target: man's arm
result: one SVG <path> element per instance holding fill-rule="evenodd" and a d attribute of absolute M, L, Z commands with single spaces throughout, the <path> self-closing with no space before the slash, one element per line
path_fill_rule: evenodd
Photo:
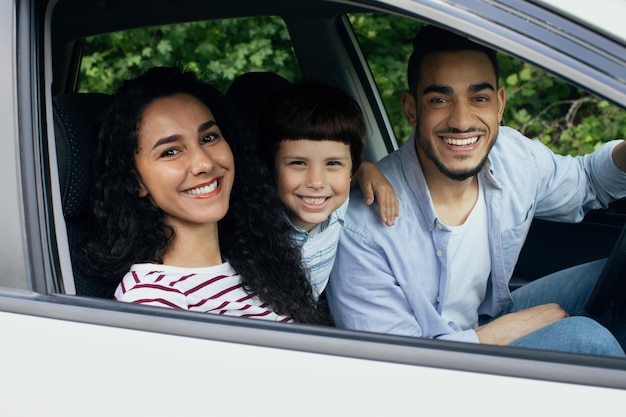
<path fill-rule="evenodd" d="M 367 161 L 363 161 L 351 181 L 351 187 L 359 186 L 364 196 L 364 200 L 367 205 L 371 205 L 376 200 L 379 207 L 380 216 L 382 221 L 389 226 L 393 225 L 398 214 L 398 200 L 392 186 L 375 164 Z"/>
<path fill-rule="evenodd" d="M 344 228 L 341 235 L 334 265 L 327 290 L 327 299 L 334 319 L 338 327 L 359 330 L 415 336 L 422 336 L 422 331 L 418 325 L 401 289 L 390 272 L 388 265 L 375 242 L 364 243 L 364 237 L 353 231 Z"/>
<path fill-rule="evenodd" d="M 591 210 L 604 208 L 613 201 L 626 197 L 626 149 L 623 141 L 612 141 L 605 144 L 592 153 L 577 157 L 555 154 L 544 145 L 537 141 L 529 141 L 526 145 L 533 155 L 534 161 L 534 167 L 541 182 L 538 188 L 535 217 L 566 222 L 577 222 L 581 221 L 585 213 Z"/>
<path fill-rule="evenodd" d="M 544 304 L 502 316 L 487 324 L 476 328 L 476 332 L 481 344 L 506 345 L 526 335 L 568 316 L 566 312 L 556 304 Z"/>
<path fill-rule="evenodd" d="M 621 171 L 626 172 L 626 141 L 616 145 L 612 152 L 612 156 L 613 160 L 616 165 Z"/>

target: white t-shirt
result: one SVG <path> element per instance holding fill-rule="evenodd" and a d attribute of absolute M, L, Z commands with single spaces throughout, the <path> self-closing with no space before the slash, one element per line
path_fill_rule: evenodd
<path fill-rule="evenodd" d="M 265 303 L 260 300 L 255 294 L 250 294 L 244 290 L 240 276 L 228 262 L 219 265 L 200 268 L 184 268 L 170 265 L 152 264 L 134 264 L 115 290 L 114 299 L 120 301 L 209 313 L 241 317 L 255 318 L 274 321 L 289 322 L 294 321 L 289 317 L 278 315 Z"/>
<path fill-rule="evenodd" d="M 478 323 L 478 309 L 484 298 L 491 268 L 491 260 L 489 247 L 486 204 L 482 185 L 479 181 L 479 193 L 477 201 L 466 221 L 461 225 L 452 227 L 448 226 L 452 233 L 448 246 L 449 259 L 451 262 L 448 279 L 443 302 L 442 317 L 452 322 L 461 330 L 466 330 L 476 327 Z"/>

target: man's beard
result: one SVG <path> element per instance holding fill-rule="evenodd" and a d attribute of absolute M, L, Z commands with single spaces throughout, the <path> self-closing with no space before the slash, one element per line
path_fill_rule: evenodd
<path fill-rule="evenodd" d="M 489 153 L 495 144 L 496 140 L 493 141 L 490 146 L 484 157 L 476 167 L 463 171 L 451 171 L 434 155 L 433 148 L 430 141 L 426 140 L 422 140 L 419 135 L 416 139 L 416 146 L 420 148 L 428 158 L 432 161 L 442 174 L 453 180 L 459 181 L 463 181 L 477 175 L 483 168 L 488 158 Z M 416 135 L 420 134 L 416 131 Z"/>

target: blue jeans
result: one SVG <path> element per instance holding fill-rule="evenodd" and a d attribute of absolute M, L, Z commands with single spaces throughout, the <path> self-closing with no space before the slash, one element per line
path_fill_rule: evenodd
<path fill-rule="evenodd" d="M 511 343 L 510 346 L 523 347 L 568 352 L 622 357 L 626 357 L 623 349 L 614 335 L 606 328 L 593 319 L 587 317 L 584 307 L 589 296 L 604 265 L 605 260 L 600 260 L 559 271 L 534 281 L 516 290 L 512 294 L 513 302 L 499 313 L 497 317 L 487 319 L 487 322 L 505 314 L 514 312 L 542 304 L 555 303 L 561 306 L 570 316 L 520 338 Z"/>

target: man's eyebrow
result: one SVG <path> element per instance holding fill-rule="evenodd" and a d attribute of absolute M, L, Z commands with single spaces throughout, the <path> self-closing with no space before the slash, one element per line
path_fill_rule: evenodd
<path fill-rule="evenodd" d="M 435 93 L 447 95 L 452 93 L 454 91 L 451 87 L 443 85 L 432 84 L 426 87 L 423 91 L 424 95 L 431 93 Z M 495 88 L 494 85 L 488 82 L 473 84 L 469 86 L 468 90 L 470 93 L 474 93 L 485 90 L 490 90 L 495 92 Z"/>
<path fill-rule="evenodd" d="M 488 82 L 484 82 L 484 83 L 473 84 L 468 88 L 469 92 L 473 93 L 478 92 L 484 90 L 490 90 L 495 92 L 496 90 L 494 85 Z"/>
<path fill-rule="evenodd" d="M 450 94 L 454 91 L 451 87 L 443 85 L 432 84 L 423 89 L 423 95 L 429 94 L 429 93 Z"/>

